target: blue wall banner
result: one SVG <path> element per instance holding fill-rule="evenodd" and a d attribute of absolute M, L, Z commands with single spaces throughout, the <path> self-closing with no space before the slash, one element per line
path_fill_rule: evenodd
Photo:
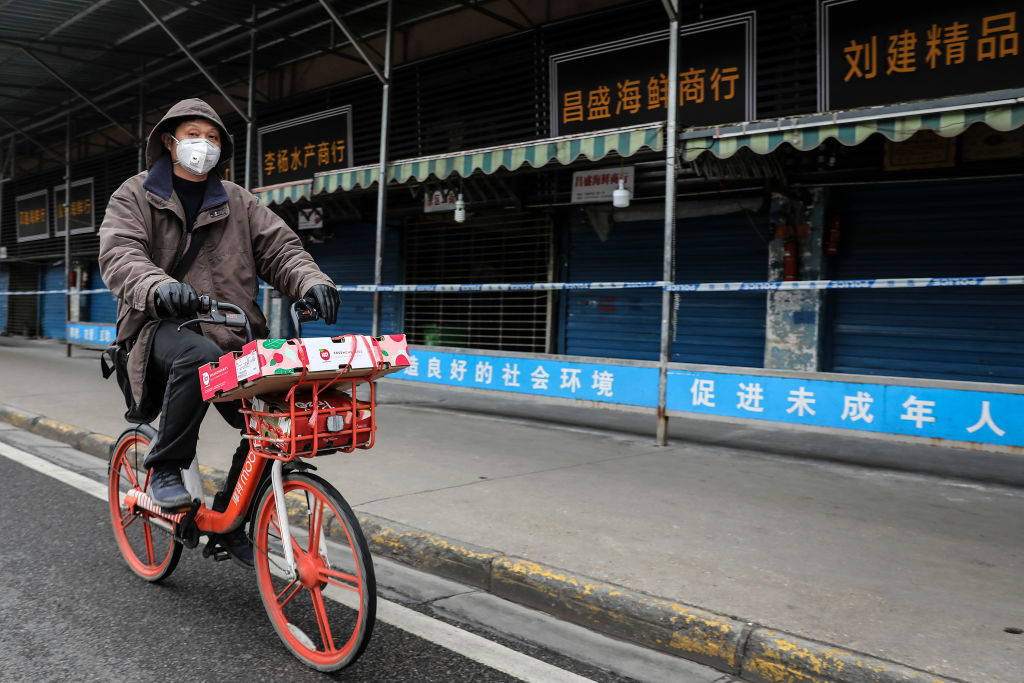
<path fill-rule="evenodd" d="M 657 404 L 658 369 L 654 367 L 563 361 L 546 359 L 454 353 L 437 351 L 416 350 L 411 353 L 411 366 L 394 377 L 400 379 L 432 384 L 504 391 L 513 393 L 655 408 Z"/>
<path fill-rule="evenodd" d="M 87 323 L 68 323 L 67 328 L 67 342 L 74 343 L 104 345 L 108 345 L 114 341 L 116 334 L 116 326 L 109 324 Z"/>
<path fill-rule="evenodd" d="M 669 370 L 666 410 L 730 417 L 750 418 L 777 422 L 989 444 L 1024 446 L 1024 395 L 918 386 L 876 384 L 693 371 Z"/>

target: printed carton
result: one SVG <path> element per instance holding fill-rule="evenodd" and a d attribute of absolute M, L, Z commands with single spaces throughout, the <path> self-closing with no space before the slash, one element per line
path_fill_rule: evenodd
<path fill-rule="evenodd" d="M 285 391 L 301 380 L 331 379 L 338 376 L 363 381 L 371 375 L 375 378 L 401 370 L 410 365 L 409 356 L 405 335 L 389 335 L 377 338 L 364 335 L 346 335 L 332 338 L 270 339 L 255 340 L 245 345 L 240 353 L 227 354 L 217 363 L 211 363 L 200 370 L 204 400 L 217 402 L 248 398 L 261 394 Z"/>

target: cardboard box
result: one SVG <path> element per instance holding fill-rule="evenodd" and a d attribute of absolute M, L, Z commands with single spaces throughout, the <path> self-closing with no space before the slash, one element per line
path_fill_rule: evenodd
<path fill-rule="evenodd" d="M 300 381 L 331 379 L 337 377 L 362 381 L 371 376 L 375 379 L 403 369 L 410 364 L 405 335 L 391 335 L 376 338 L 364 335 L 347 335 L 333 338 L 272 339 L 256 340 L 245 345 L 241 353 L 228 354 L 217 364 L 210 364 L 199 371 L 205 387 L 204 371 L 209 373 L 211 386 L 214 379 L 212 371 L 230 365 L 233 369 L 233 379 L 229 370 L 224 369 L 217 388 L 202 392 L 204 400 L 219 402 L 285 391 Z M 232 363 L 227 363 L 228 355 L 232 357 Z"/>
<path fill-rule="evenodd" d="M 236 353 L 230 352 L 221 357 L 219 361 L 207 364 L 200 368 L 199 373 L 203 401 L 214 399 L 218 395 L 235 389 L 238 383 L 235 360 Z"/>

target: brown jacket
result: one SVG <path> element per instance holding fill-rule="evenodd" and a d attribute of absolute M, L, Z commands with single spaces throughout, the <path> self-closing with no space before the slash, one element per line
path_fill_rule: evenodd
<path fill-rule="evenodd" d="M 151 421 L 157 415 L 163 397 L 148 395 L 145 381 L 150 343 L 157 321 L 154 296 L 159 285 L 175 281 L 171 276 L 185 252 L 189 241 L 202 230 L 209 234 L 183 279 L 200 294 L 240 306 L 250 319 L 256 337 L 266 337 L 266 322 L 258 303 L 259 277 L 294 300 L 303 296 L 314 284 L 334 285 L 303 248 L 295 233 L 246 189 L 218 178 L 218 172 L 229 163 L 234 146 L 216 112 L 202 100 L 188 99 L 173 106 L 150 134 L 147 149 L 147 171 L 129 178 L 110 198 L 100 230 L 99 264 L 103 281 L 118 299 L 117 343 L 130 346 L 128 368 L 134 404 L 125 416 L 132 421 Z M 208 175 L 206 193 L 191 236 L 185 230 L 184 210 L 172 187 L 172 162 L 159 136 L 164 121 L 182 116 L 200 116 L 214 122 L 222 132 L 221 160 L 216 170 Z M 219 325 L 202 325 L 202 333 L 225 350 L 238 350 L 244 342 L 244 331 Z"/>

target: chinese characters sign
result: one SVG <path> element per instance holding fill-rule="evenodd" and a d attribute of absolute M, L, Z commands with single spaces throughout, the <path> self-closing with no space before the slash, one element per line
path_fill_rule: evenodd
<path fill-rule="evenodd" d="M 952 440 L 1024 446 L 1024 395 L 911 386 L 848 383 L 832 381 L 669 370 L 667 409 L 673 411 L 759 419 L 780 422 Z"/>
<path fill-rule="evenodd" d="M 259 128 L 260 158 L 260 186 L 269 186 L 298 181 L 311 180 L 315 173 L 352 167 L 351 127 L 352 129 L 351 106 L 344 106 L 324 112 Z"/>
<path fill-rule="evenodd" d="M 72 182 L 71 188 L 70 219 L 72 234 L 93 232 L 95 228 L 93 201 L 93 179 L 90 178 Z M 64 234 L 66 223 L 66 186 L 62 184 L 54 187 L 55 208 L 54 217 L 54 234 L 59 236 Z"/>
<path fill-rule="evenodd" d="M 553 135 L 567 135 L 666 120 L 668 103 L 668 33 L 663 31 L 629 39 L 551 56 L 551 122 Z M 679 124 L 685 127 L 755 119 L 754 16 L 752 12 L 682 27 L 679 43 L 678 95 Z"/>
<path fill-rule="evenodd" d="M 634 187 L 634 166 L 629 167 L 594 169 L 574 172 L 572 180 L 571 203 L 611 202 L 614 190 L 618 189 L 618 182 L 620 178 L 624 181 L 624 188 L 632 191 Z"/>
<path fill-rule="evenodd" d="M 1024 19 L 1024 0 L 997 0 L 993 2 L 940 4 L 920 1 L 895 3 L 878 0 L 821 0 L 819 15 L 819 106 L 821 110 L 852 108 L 1014 88 L 1023 86 L 1019 20 Z"/>
<path fill-rule="evenodd" d="M 671 414 L 692 413 L 959 441 L 1024 446 L 1024 395 L 915 386 L 891 385 L 669 369 L 666 408 Z M 656 409 L 659 373 L 656 364 L 618 365 L 605 362 L 563 361 L 548 357 L 520 357 L 414 350 L 409 367 L 394 377 L 416 382 L 510 392 L 520 394 Z"/>
<path fill-rule="evenodd" d="M 49 234 L 48 209 L 48 193 L 46 189 L 22 195 L 16 197 L 17 242 L 21 242 L 48 238 Z"/>
<path fill-rule="evenodd" d="M 116 334 L 116 329 L 114 325 L 87 323 L 68 323 L 67 328 L 67 342 L 86 344 L 108 345 L 114 341 Z"/>
<path fill-rule="evenodd" d="M 428 351 L 415 351 L 411 358 L 411 365 L 395 377 L 402 379 L 435 384 L 506 391 L 514 393 L 649 407 L 655 407 L 657 403 L 658 369 L 654 367 L 644 367 L 557 361 L 551 359 L 508 357 Z"/>

